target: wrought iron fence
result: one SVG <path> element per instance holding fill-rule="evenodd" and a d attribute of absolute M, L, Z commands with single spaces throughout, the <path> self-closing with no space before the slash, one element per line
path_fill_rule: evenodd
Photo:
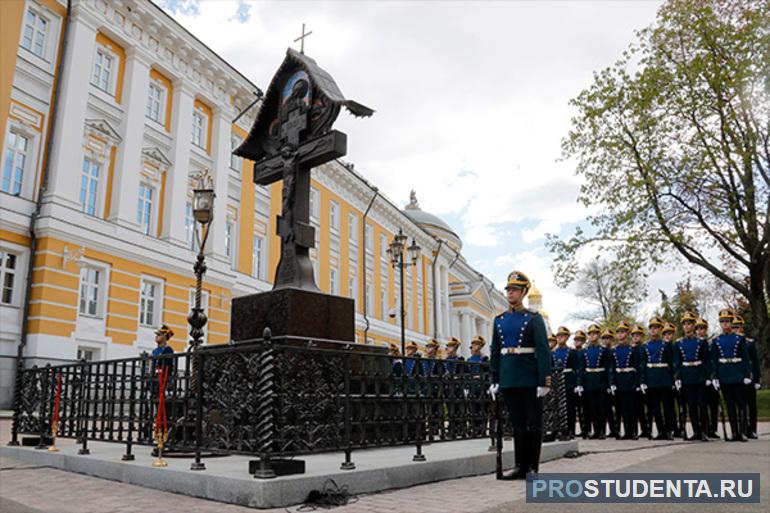
<path fill-rule="evenodd" d="M 167 447 L 177 451 L 224 453 L 256 455 L 267 461 L 272 457 L 328 451 L 346 451 L 347 462 L 355 449 L 415 444 L 418 448 L 428 442 L 494 437 L 494 409 L 487 392 L 490 381 L 489 364 L 398 357 L 332 344 L 320 347 L 311 340 L 290 337 L 228 345 L 203 347 L 194 353 L 91 362 L 24 369 L 18 377 L 12 432 L 14 442 L 22 434 L 49 435 L 57 378 L 61 376 L 58 437 L 79 439 L 85 454 L 89 440 L 126 443 L 126 459 L 132 459 L 132 445 L 152 445 L 153 422 L 160 393 L 156 369 L 168 368 L 171 373 L 164 393 L 170 432 Z M 544 408 L 546 440 L 566 433 L 565 390 L 560 371 L 553 374 L 553 392 L 546 397 Z"/>

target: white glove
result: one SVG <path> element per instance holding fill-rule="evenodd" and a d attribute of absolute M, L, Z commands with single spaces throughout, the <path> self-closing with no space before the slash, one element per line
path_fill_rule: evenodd
<path fill-rule="evenodd" d="M 463 394 L 465 399 L 467 399 L 469 396 L 469 390 L 467 389 L 463 389 Z"/>
<path fill-rule="evenodd" d="M 497 394 L 498 394 L 499 388 L 499 384 L 494 383 L 489 387 L 488 391 L 494 400 Z"/>
<path fill-rule="evenodd" d="M 636 387 L 635 390 L 635 391 L 639 392 L 641 389 L 640 387 Z"/>
<path fill-rule="evenodd" d="M 712 379 L 712 386 L 713 386 L 715 390 L 719 390 L 720 388 L 719 380 L 718 379 L 714 379 L 713 381 Z"/>
<path fill-rule="evenodd" d="M 584 390 L 582 386 L 578 386 L 574 387 L 573 391 L 579 395 L 582 395 L 583 390 Z"/>
<path fill-rule="evenodd" d="M 747 385 L 751 384 L 751 379 L 749 378 L 744 378 L 743 381 L 744 384 Z"/>
<path fill-rule="evenodd" d="M 543 397 L 549 393 L 550 391 L 550 387 L 541 386 L 537 386 L 537 396 L 538 398 Z"/>
<path fill-rule="evenodd" d="M 755 383 L 754 386 L 755 390 L 759 390 L 761 388 L 761 384 L 759 383 Z"/>
<path fill-rule="evenodd" d="M 640 388 L 643 394 L 647 394 L 646 393 L 647 388 L 648 388 L 646 384 L 642 383 L 641 385 L 640 383 Z"/>
<path fill-rule="evenodd" d="M 677 391 L 681 390 L 682 384 L 681 385 L 681 380 L 677 379 L 674 384 L 675 387 Z"/>
<path fill-rule="evenodd" d="M 615 395 L 615 393 L 616 389 L 617 389 L 615 385 L 611 385 L 608 390 L 611 395 Z"/>
<path fill-rule="evenodd" d="M 708 380 L 705 380 L 705 384 L 708 388 L 709 385 L 710 387 L 712 383 L 710 379 L 706 379 Z"/>

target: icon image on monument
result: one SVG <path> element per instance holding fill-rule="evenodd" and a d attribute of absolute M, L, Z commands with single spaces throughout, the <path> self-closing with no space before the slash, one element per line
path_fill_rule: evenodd
<path fill-rule="evenodd" d="M 369 117 L 375 112 L 367 106 L 345 98 L 333 78 L 310 57 L 289 48 L 283 62 L 271 81 L 249 135 L 233 154 L 254 161 L 254 183 L 266 186 L 282 179 L 281 213 L 277 220 L 277 234 L 281 240 L 281 250 L 272 291 L 234 299 L 231 334 L 234 341 L 260 338 L 265 327 L 269 327 L 274 335 L 297 335 L 348 341 L 354 341 L 354 300 L 322 293 L 316 284 L 309 252 L 314 247 L 315 233 L 309 221 L 310 199 L 310 180 L 312 168 L 345 155 L 347 148 L 347 135 L 332 128 L 343 106 L 356 117 Z"/>

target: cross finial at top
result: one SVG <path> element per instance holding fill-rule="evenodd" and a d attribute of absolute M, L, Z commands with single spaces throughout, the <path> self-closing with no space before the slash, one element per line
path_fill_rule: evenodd
<path fill-rule="evenodd" d="M 300 41 L 301 43 L 300 53 L 304 55 L 304 41 L 306 37 L 312 34 L 312 31 L 306 33 L 305 30 L 305 23 L 303 23 L 302 26 L 302 35 L 293 41 L 296 42 Z"/>

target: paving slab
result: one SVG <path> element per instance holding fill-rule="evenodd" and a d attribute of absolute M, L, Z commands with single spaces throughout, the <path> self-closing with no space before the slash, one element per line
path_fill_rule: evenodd
<path fill-rule="evenodd" d="M 343 454 L 327 453 L 304 456 L 307 473 L 270 479 L 255 479 L 247 472 L 249 457 L 233 456 L 207 458 L 205 471 L 190 471 L 190 458 L 167 458 L 168 468 L 152 468 L 153 458 L 148 447 L 135 447 L 135 461 L 121 461 L 124 445 L 102 442 L 89 442 L 90 455 L 77 455 L 79 446 L 71 440 L 58 440 L 59 453 L 25 447 L 1 447 L 0 455 L 25 464 L 49 467 L 170 492 L 250 507 L 265 508 L 287 506 L 304 502 L 310 491 L 322 489 L 329 479 L 346 486 L 351 494 L 361 494 L 378 492 L 422 484 L 492 473 L 495 468 L 495 453 L 488 451 L 489 439 L 439 442 L 423 446 L 426 462 L 411 461 L 416 449 L 410 446 L 353 451 L 353 460 L 356 466 L 354 470 L 340 470 Z M 578 448 L 577 441 L 544 443 L 541 461 L 557 459 Z M 505 468 L 513 467 L 513 452 L 508 441 L 503 456 Z"/>

